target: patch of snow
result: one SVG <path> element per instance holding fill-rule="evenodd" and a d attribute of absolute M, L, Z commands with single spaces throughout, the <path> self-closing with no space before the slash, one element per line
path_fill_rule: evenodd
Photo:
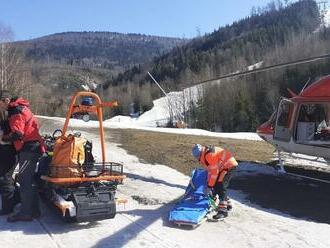
<path fill-rule="evenodd" d="M 263 64 L 265 62 L 261 61 L 252 65 L 248 66 L 248 71 L 254 70 L 260 68 Z"/>
<path fill-rule="evenodd" d="M 93 83 L 90 84 L 90 85 L 92 89 L 97 89 L 98 85 L 99 84 Z"/>
<path fill-rule="evenodd" d="M 81 87 L 86 91 L 89 91 L 90 89 L 88 85 L 83 85 L 82 83 Z"/>
<path fill-rule="evenodd" d="M 170 128 L 150 127 L 141 125 L 141 122 L 138 121 L 138 119 L 127 116 L 116 116 L 112 118 L 103 122 L 104 128 L 111 128 L 136 129 L 150 131 L 168 133 L 203 136 L 207 136 L 223 138 L 238 139 L 261 141 L 263 140 L 255 133 L 251 132 L 221 133 L 223 132 L 213 132 L 201 129 L 185 128 L 179 129 L 181 128 Z M 84 122 L 83 120 L 75 119 L 70 119 L 69 127 L 73 128 L 77 128 L 82 127 L 86 128 L 90 127 L 97 128 L 99 127 L 99 121 L 94 121 Z M 39 118 L 48 119 L 52 119 L 58 121 L 64 122 L 66 118 L 56 117 L 37 116 Z"/>
<path fill-rule="evenodd" d="M 329 171 L 329 166 L 327 161 L 322 158 L 307 155 L 303 154 L 291 153 L 281 152 L 281 156 L 284 161 L 284 164 L 301 166 L 308 167 L 313 167 Z"/>
<path fill-rule="evenodd" d="M 174 120 L 183 120 L 183 113 L 189 109 L 192 103 L 195 104 L 202 95 L 203 86 L 199 85 L 187 88 L 182 91 L 172 92 L 168 93 L 167 96 L 162 97 L 153 101 L 153 108 L 150 110 L 144 113 L 139 117 L 137 118 L 136 123 L 141 126 L 155 127 L 160 125 L 165 126 L 172 116 Z"/>

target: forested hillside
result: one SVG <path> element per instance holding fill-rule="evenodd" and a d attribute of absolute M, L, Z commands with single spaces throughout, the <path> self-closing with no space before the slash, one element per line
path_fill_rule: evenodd
<path fill-rule="evenodd" d="M 171 49 L 184 43 L 184 39 L 160 37 L 136 34 L 125 34 L 109 32 L 65 32 L 51 35 L 31 40 L 16 42 L 14 45 L 24 50 L 27 59 L 37 62 L 52 64 L 63 64 L 77 66 L 86 66 L 91 67 L 104 68 L 112 70 L 117 68 L 120 72 L 124 68 L 128 69 L 130 66 L 147 62 L 157 56 L 160 56 Z"/>
<path fill-rule="evenodd" d="M 183 46 L 175 48 L 170 52 L 155 59 L 153 64 L 134 68 L 118 75 L 118 77 L 108 81 L 104 86 L 110 96 L 119 96 L 123 102 L 128 101 L 133 101 L 144 110 L 150 106 L 150 100 L 160 96 L 161 92 L 150 85 L 152 81 L 147 77 L 146 70 L 150 71 L 157 80 L 168 90 L 176 90 L 227 73 L 247 70 L 248 66 L 262 61 L 262 67 L 278 63 L 320 55 L 330 51 L 329 30 L 320 26 L 321 21 L 317 3 L 312 0 L 303 0 L 292 4 L 286 5 L 280 1 L 272 2 L 262 9 L 252 11 L 251 16 L 219 29 L 208 35 L 196 38 Z M 325 61 L 276 70 L 228 80 L 223 80 L 217 84 L 211 84 L 200 93 L 200 99 L 197 104 L 191 103 L 190 111 L 184 114 L 190 126 L 213 130 L 232 131 L 252 131 L 259 124 L 269 117 L 274 110 L 281 95 L 286 95 L 286 88 L 289 87 L 298 92 L 308 79 L 312 80 L 330 72 L 329 62 Z M 119 111 L 128 112 L 124 108 Z"/>

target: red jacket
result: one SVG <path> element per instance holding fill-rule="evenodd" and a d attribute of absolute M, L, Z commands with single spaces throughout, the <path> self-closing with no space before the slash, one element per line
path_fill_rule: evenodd
<path fill-rule="evenodd" d="M 20 151 L 25 143 L 31 141 L 35 141 L 40 142 L 41 152 L 45 152 L 43 140 L 39 132 L 39 125 L 36 118 L 33 115 L 29 108 L 29 102 L 22 98 L 18 98 L 16 99 L 12 99 L 8 107 L 8 117 L 10 129 L 11 131 L 9 135 L 9 139 L 14 142 L 15 150 Z"/>
<path fill-rule="evenodd" d="M 202 165 L 207 169 L 208 173 L 208 186 L 213 188 L 217 181 L 222 182 L 225 175 L 228 170 L 235 168 L 238 164 L 236 160 L 232 155 L 230 151 L 219 147 L 213 147 L 213 149 L 205 148 L 203 148 L 202 153 L 199 160 Z"/>

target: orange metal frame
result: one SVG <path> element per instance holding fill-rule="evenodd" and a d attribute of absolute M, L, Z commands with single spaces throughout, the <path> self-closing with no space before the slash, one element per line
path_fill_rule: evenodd
<path fill-rule="evenodd" d="M 47 176 L 42 176 L 41 178 L 46 181 L 52 183 L 58 184 L 75 183 L 89 182 L 104 181 L 116 181 L 123 182 L 121 181 L 127 177 L 123 176 L 119 175 L 121 176 L 106 176 L 90 177 L 86 177 L 68 178 L 54 178 Z"/>
<path fill-rule="evenodd" d="M 103 124 L 103 115 L 102 108 L 107 107 L 113 107 L 118 106 L 117 101 L 107 102 L 102 102 L 98 95 L 94 93 L 90 92 L 77 92 L 71 99 L 68 112 L 67 111 L 66 120 L 64 126 L 62 130 L 62 137 L 66 134 L 71 116 L 75 113 L 93 113 L 97 115 L 99 122 L 99 127 L 101 143 L 102 151 L 102 159 L 103 165 L 106 161 L 105 148 L 105 144 Z M 42 179 L 48 182 L 57 184 L 78 183 L 84 182 L 103 181 L 114 181 L 116 180 L 121 182 L 125 177 L 120 175 L 116 176 L 105 175 L 103 176 L 94 177 L 88 178 L 89 177 L 73 178 L 54 178 L 46 176 L 41 176 Z M 95 105 L 90 106 L 75 104 L 78 97 L 92 97 L 95 101 Z"/>
<path fill-rule="evenodd" d="M 105 143 L 103 125 L 103 115 L 102 108 L 105 107 L 113 107 L 118 106 L 118 105 L 117 101 L 107 102 L 103 103 L 98 95 L 92 92 L 77 92 L 71 99 L 64 126 L 62 130 L 62 136 L 65 136 L 69 123 L 70 117 L 71 119 L 72 114 L 80 112 L 83 113 L 93 113 L 97 115 L 99 122 L 99 127 L 101 143 L 102 151 L 102 160 L 103 164 L 106 160 L 105 149 Z M 96 101 L 96 105 L 90 106 L 80 105 L 75 105 L 76 101 L 78 97 L 91 97 Z"/>

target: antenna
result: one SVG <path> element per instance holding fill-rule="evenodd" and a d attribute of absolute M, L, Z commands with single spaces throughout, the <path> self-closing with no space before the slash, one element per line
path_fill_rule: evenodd
<path fill-rule="evenodd" d="M 300 94 L 303 92 L 310 82 L 311 78 L 309 78 L 300 92 Z"/>

